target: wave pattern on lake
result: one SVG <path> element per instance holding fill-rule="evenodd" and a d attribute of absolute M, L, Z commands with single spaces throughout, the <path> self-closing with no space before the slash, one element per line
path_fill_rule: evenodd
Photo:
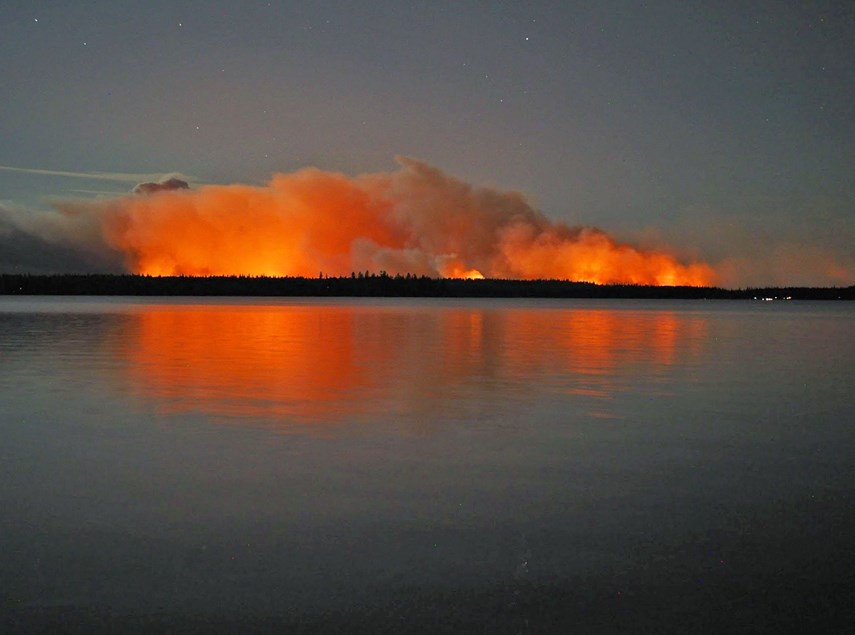
<path fill-rule="evenodd" d="M 285 630 L 292 632 L 593 632 L 763 632 L 832 630 L 854 618 L 855 442 L 852 414 L 855 389 L 855 313 L 844 304 L 665 301 L 191 299 L 2 298 L 0 304 L 0 616 L 4 630 L 136 631 Z"/>
<path fill-rule="evenodd" d="M 673 312 L 586 310 L 563 311 L 461 306 L 367 307 L 333 304 L 319 311 L 317 306 L 155 306 L 128 316 L 120 337 L 110 339 L 117 358 L 124 360 L 129 390 L 154 401 L 166 412 L 196 411 L 241 418 L 270 418 L 269 424 L 284 429 L 292 422 L 319 423 L 388 412 L 391 407 L 411 416 L 454 407 L 475 393 L 493 390 L 502 403 L 514 394 L 522 402 L 533 391 L 561 392 L 590 398 L 587 403 L 607 413 L 604 403 L 618 391 L 636 389 L 641 376 L 662 381 L 676 360 L 696 356 L 703 343 L 705 321 L 688 315 L 678 320 Z"/>

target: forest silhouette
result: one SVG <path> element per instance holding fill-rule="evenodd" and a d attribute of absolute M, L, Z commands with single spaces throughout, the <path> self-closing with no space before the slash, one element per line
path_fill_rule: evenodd
<path fill-rule="evenodd" d="M 89 295 L 118 296 L 253 296 L 382 297 L 538 298 L 714 299 L 801 300 L 855 300 L 855 287 L 775 287 L 732 289 L 712 287 L 635 285 L 631 284 L 599 284 L 561 280 L 462 279 L 366 272 L 353 272 L 350 276 L 331 277 L 320 274 L 317 278 L 291 277 L 212 276 L 208 277 L 93 274 L 58 274 L 54 275 L 0 274 L 0 295 Z"/>

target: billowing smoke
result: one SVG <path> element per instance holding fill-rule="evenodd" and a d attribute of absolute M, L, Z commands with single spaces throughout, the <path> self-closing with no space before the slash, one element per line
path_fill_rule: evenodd
<path fill-rule="evenodd" d="M 531 207 L 521 194 L 469 185 L 421 162 L 401 157 L 399 171 L 349 177 L 312 168 L 274 176 L 267 186 L 211 185 L 194 190 L 160 189 L 141 197 L 128 197 L 101 203 L 98 214 L 106 244 L 125 255 L 128 271 L 156 275 L 316 275 L 320 272 L 338 276 L 365 270 L 453 277 L 548 278 L 647 284 L 708 284 L 714 281 L 713 269 L 704 264 L 682 264 L 668 253 L 644 251 L 618 243 L 599 230 L 555 223 Z"/>
<path fill-rule="evenodd" d="M 642 249 L 615 241 L 602 231 L 592 227 L 571 227 L 551 220 L 532 207 L 520 193 L 473 186 L 414 159 L 399 158 L 399 171 L 351 176 L 308 168 L 286 174 L 276 174 L 267 185 L 209 185 L 190 190 L 179 178 L 136 186 L 136 194 L 108 200 L 66 202 L 57 206 L 58 214 L 46 229 L 71 247 L 97 255 L 104 263 L 114 263 L 117 256 L 127 271 L 153 275 L 331 275 L 349 275 L 353 270 L 451 277 L 548 278 L 613 283 L 705 285 L 717 282 L 713 269 L 705 263 L 682 263 L 666 251 Z"/>

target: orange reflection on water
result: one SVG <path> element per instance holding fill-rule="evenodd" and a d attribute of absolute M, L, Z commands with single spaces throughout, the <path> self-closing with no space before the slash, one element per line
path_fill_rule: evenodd
<path fill-rule="evenodd" d="M 491 330 L 491 335 L 502 340 L 512 338 L 517 344 L 511 347 L 499 347 L 500 354 L 493 354 L 490 362 L 503 368 L 503 374 L 519 379 L 530 378 L 542 389 L 554 392 L 606 398 L 622 388 L 621 382 L 625 376 L 652 375 L 661 372 L 674 362 L 676 349 L 683 345 L 682 338 L 688 322 L 683 318 L 668 312 L 585 309 L 553 309 L 544 310 L 517 310 L 505 312 Z"/>
<path fill-rule="evenodd" d="M 670 312 L 650 311 L 626 311 L 592 310 L 565 315 L 557 332 L 556 347 L 569 352 L 566 371 L 574 380 L 569 388 L 571 392 L 608 396 L 621 389 L 628 383 L 638 384 L 636 377 L 642 375 L 651 379 L 664 372 L 674 363 L 678 350 L 690 350 L 694 339 L 684 339 L 686 329 L 697 328 L 694 321 Z"/>
<path fill-rule="evenodd" d="M 267 305 L 154 305 L 137 311 L 119 345 L 127 363 L 129 385 L 167 412 L 196 411 L 236 417 L 260 417 L 314 421 L 341 420 L 370 413 L 402 414 L 411 422 L 464 404 L 482 409 L 504 400 L 521 406 L 548 393 L 554 399 L 609 399 L 616 394 L 667 373 L 687 355 L 697 355 L 705 334 L 705 320 L 674 311 L 590 309 L 545 304 L 522 307 L 502 304 L 386 303 L 375 305 L 339 303 Z"/>
<path fill-rule="evenodd" d="M 132 337 L 125 350 L 131 359 L 132 384 L 142 388 L 145 393 L 157 397 L 167 411 L 208 410 L 227 415 L 249 416 L 259 414 L 302 412 L 307 416 L 320 417 L 332 413 L 343 395 L 360 389 L 364 383 L 354 357 L 351 311 L 340 309 L 320 312 L 291 307 L 174 306 L 154 308 L 140 313 Z"/>

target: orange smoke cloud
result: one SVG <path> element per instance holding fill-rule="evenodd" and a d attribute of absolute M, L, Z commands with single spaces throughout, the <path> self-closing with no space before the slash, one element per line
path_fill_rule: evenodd
<path fill-rule="evenodd" d="M 448 277 L 533 279 L 547 278 L 610 283 L 701 286 L 715 283 L 713 268 L 703 263 L 684 264 L 668 253 L 649 251 L 616 242 L 599 229 L 568 226 L 552 221 L 531 207 L 521 194 L 470 185 L 418 161 L 399 157 L 400 171 L 351 177 L 310 168 L 287 174 L 276 174 L 267 186 L 211 185 L 195 189 L 149 188 L 146 194 L 125 197 L 107 203 L 101 217 L 103 237 L 111 247 L 123 253 L 130 272 L 153 275 L 254 275 L 287 276 L 345 275 L 364 270 Z"/>

